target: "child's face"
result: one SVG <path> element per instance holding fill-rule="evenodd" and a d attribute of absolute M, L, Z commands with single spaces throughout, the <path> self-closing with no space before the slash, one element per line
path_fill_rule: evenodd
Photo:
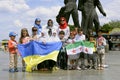
<path fill-rule="evenodd" d="M 40 21 L 36 21 L 36 24 L 39 25 L 40 23 Z"/>
<path fill-rule="evenodd" d="M 82 35 L 83 33 L 83 31 L 79 31 L 79 33 L 77 34 Z"/>
<path fill-rule="evenodd" d="M 95 39 L 92 37 L 90 37 L 90 41 L 93 41 Z"/>
<path fill-rule="evenodd" d="M 56 36 L 56 33 L 53 33 L 53 36 Z"/>
<path fill-rule="evenodd" d="M 48 24 L 48 26 L 53 26 L 53 25 L 52 21 L 49 21 Z"/>
<path fill-rule="evenodd" d="M 41 33 L 41 36 L 44 37 L 44 33 Z"/>
<path fill-rule="evenodd" d="M 102 36 L 102 32 L 98 32 L 98 36 Z"/>
<path fill-rule="evenodd" d="M 70 38 L 73 39 L 74 39 L 75 35 L 74 34 L 70 34 Z"/>
<path fill-rule="evenodd" d="M 15 36 L 10 36 L 11 41 L 12 40 L 15 40 Z"/>
<path fill-rule="evenodd" d="M 64 38 L 64 34 L 59 34 L 59 38 L 62 39 Z"/>
<path fill-rule="evenodd" d="M 32 31 L 33 35 L 37 35 L 37 31 Z"/>
<path fill-rule="evenodd" d="M 23 31 L 23 33 L 22 33 L 25 38 L 27 35 L 27 31 Z"/>
<path fill-rule="evenodd" d="M 62 18 L 60 21 L 61 24 L 64 24 L 65 22 L 64 18 L 63 20 Z"/>

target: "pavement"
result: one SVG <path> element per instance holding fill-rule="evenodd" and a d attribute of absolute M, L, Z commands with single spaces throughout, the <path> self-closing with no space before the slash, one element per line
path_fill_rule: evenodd
<path fill-rule="evenodd" d="M 18 66 L 19 72 L 11 73 L 8 72 L 9 68 L 9 54 L 7 53 L 3 53 L 5 52 L 0 51 L 0 80 L 119 80 L 120 78 L 120 69 L 119 71 L 120 65 L 120 51 L 108 51 L 110 52 L 106 54 L 106 63 L 108 66 L 108 68 L 106 68 L 103 70 L 64 70 L 48 71 L 36 71 L 29 73 L 31 72 L 22 72 L 21 67 L 21 59 L 19 56 Z"/>

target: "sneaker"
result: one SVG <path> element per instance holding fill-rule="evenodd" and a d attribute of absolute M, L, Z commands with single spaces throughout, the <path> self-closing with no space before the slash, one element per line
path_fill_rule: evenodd
<path fill-rule="evenodd" d="M 105 68 L 101 67 L 100 66 L 100 70 L 103 70 Z"/>
<path fill-rule="evenodd" d="M 82 70 L 81 69 L 78 65 L 76 69 L 78 70 Z"/>
<path fill-rule="evenodd" d="M 103 65 L 104 68 L 108 68 L 108 65 Z"/>
<path fill-rule="evenodd" d="M 89 66 L 86 66 L 87 69 L 91 69 L 91 66 L 87 65 Z"/>
<path fill-rule="evenodd" d="M 22 72 L 25 72 L 25 67 L 22 67 Z"/>
<path fill-rule="evenodd" d="M 97 70 L 100 70 L 100 67 L 98 67 Z"/>
<path fill-rule="evenodd" d="M 17 68 L 13 69 L 16 71 L 14 72 L 18 72 L 18 69 Z"/>
<path fill-rule="evenodd" d="M 96 67 L 95 66 L 91 66 L 93 67 L 91 68 L 96 70 Z"/>
<path fill-rule="evenodd" d="M 15 71 L 15 69 L 9 69 L 9 72 L 14 73 Z"/>

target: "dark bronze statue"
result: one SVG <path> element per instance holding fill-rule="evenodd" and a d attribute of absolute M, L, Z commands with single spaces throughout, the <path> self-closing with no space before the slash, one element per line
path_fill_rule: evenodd
<path fill-rule="evenodd" d="M 88 34 L 92 31 L 90 30 L 93 30 L 93 24 L 94 24 L 96 32 L 97 34 L 97 32 L 100 28 L 100 25 L 97 13 L 96 12 L 96 6 L 103 15 L 104 16 L 106 16 L 106 13 L 105 13 L 99 0 L 79 0 L 78 5 L 78 11 L 79 9 L 82 13 L 82 17 L 81 28 L 83 29 L 84 35 L 85 33 L 88 37 L 90 35 Z"/>
<path fill-rule="evenodd" d="M 60 17 L 65 17 L 68 23 L 71 13 L 72 15 L 72 16 L 75 28 L 76 27 L 80 27 L 79 22 L 78 13 L 78 9 L 76 3 L 77 0 L 64 0 L 64 2 L 65 6 L 64 6 L 60 9 L 59 13 L 56 18 L 56 19 L 59 24 Z"/>

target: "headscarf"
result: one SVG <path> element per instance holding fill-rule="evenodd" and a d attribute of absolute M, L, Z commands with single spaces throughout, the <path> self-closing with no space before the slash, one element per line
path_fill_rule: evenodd
<path fill-rule="evenodd" d="M 36 18 L 35 21 L 34 28 L 35 26 L 38 30 L 38 34 L 40 34 L 42 30 L 42 26 L 40 24 L 36 24 L 37 21 L 41 21 L 40 18 Z"/>
<path fill-rule="evenodd" d="M 60 29 L 64 29 L 67 28 L 68 25 L 66 20 L 63 16 L 62 18 L 61 16 L 60 21 L 63 20 L 65 21 L 64 24 L 59 23 L 60 27 Z"/>

